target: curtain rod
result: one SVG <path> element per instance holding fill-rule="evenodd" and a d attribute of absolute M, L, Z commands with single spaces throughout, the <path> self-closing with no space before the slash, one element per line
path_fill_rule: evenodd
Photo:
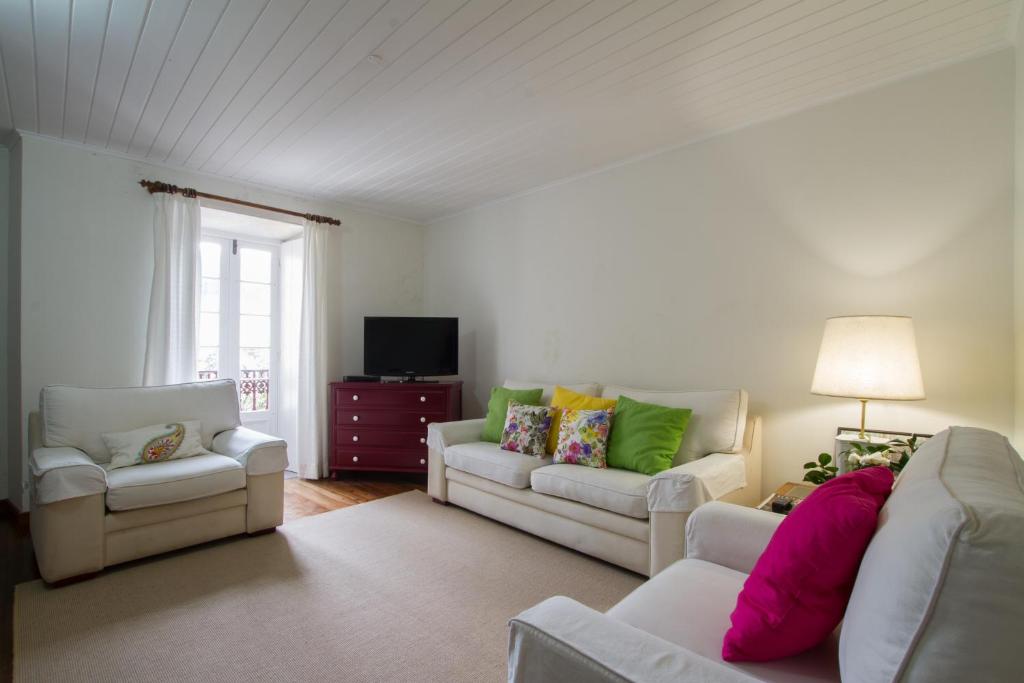
<path fill-rule="evenodd" d="M 198 191 L 192 188 L 186 188 L 158 181 L 144 180 L 139 181 L 140 185 L 148 190 L 150 194 L 159 193 L 183 194 L 183 196 L 193 198 L 200 197 L 289 215 L 306 219 L 313 222 L 334 225 L 341 225 L 341 221 L 335 218 L 299 212 L 271 206 Z"/>

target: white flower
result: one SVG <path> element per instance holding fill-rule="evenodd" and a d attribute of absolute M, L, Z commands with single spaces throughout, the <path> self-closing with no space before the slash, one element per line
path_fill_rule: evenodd
<path fill-rule="evenodd" d="M 887 466 L 890 464 L 890 460 L 886 456 L 879 454 L 873 454 L 864 458 L 864 463 L 870 465 L 882 465 Z"/>
<path fill-rule="evenodd" d="M 855 466 L 860 464 L 861 460 L 861 456 L 854 454 L 849 454 L 847 461 L 850 466 Z"/>

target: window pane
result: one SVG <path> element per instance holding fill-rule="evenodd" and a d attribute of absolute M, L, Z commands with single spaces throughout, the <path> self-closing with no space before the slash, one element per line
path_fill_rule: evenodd
<path fill-rule="evenodd" d="M 219 315 L 216 313 L 200 313 L 199 332 L 199 347 L 215 347 L 219 346 Z"/>
<path fill-rule="evenodd" d="M 214 379 L 218 377 L 219 355 L 219 351 L 216 347 L 212 348 L 199 347 L 197 354 L 197 367 L 199 379 Z"/>
<path fill-rule="evenodd" d="M 262 373 L 262 376 L 266 376 L 269 372 L 270 360 L 270 350 L 265 348 L 240 348 L 240 367 L 243 372 L 248 371 Z"/>
<path fill-rule="evenodd" d="M 239 345 L 242 347 L 263 347 L 267 348 L 271 346 L 271 324 L 269 316 L 244 315 L 239 315 Z"/>
<path fill-rule="evenodd" d="M 203 277 L 207 277 L 220 278 L 221 252 L 221 244 L 216 242 L 207 242 L 205 241 L 200 244 L 201 273 Z"/>
<path fill-rule="evenodd" d="M 200 311 L 216 313 L 219 312 L 220 296 L 220 280 L 211 278 L 204 277 L 201 281 L 201 296 Z"/>
<path fill-rule="evenodd" d="M 262 284 L 242 282 L 240 285 L 240 313 L 244 314 L 271 315 L 271 286 L 267 284 Z"/>
<path fill-rule="evenodd" d="M 249 282 L 271 283 L 271 255 L 269 251 L 244 247 L 239 249 L 240 263 L 240 280 Z"/>

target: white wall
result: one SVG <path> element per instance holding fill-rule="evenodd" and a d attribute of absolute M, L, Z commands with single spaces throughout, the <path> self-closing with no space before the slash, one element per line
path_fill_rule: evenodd
<path fill-rule="evenodd" d="M 114 157 L 50 139 L 23 135 L 21 326 L 21 386 L 22 420 L 37 403 L 40 387 L 53 383 L 107 386 L 140 384 L 142 371 L 152 267 L 152 199 L 137 183 L 144 177 L 242 199 L 340 218 L 344 225 L 332 231 L 327 261 L 330 267 L 328 378 L 362 372 L 362 316 L 368 314 L 418 314 L 422 308 L 422 280 L 423 228 L 419 225 L 364 212 L 332 203 L 307 200 L 210 177 Z"/>
<path fill-rule="evenodd" d="M 751 410 L 765 417 L 765 488 L 802 476 L 801 464 L 831 446 L 836 427 L 856 424 L 857 402 L 810 395 L 809 388 L 824 319 L 836 315 L 866 313 L 907 314 L 915 318 L 928 400 L 911 404 L 871 403 L 870 427 L 931 432 L 952 424 L 975 424 L 1009 433 L 1013 426 L 1012 178 L 1013 53 L 1008 50 L 829 103 L 819 107 L 439 221 L 428 228 L 425 264 L 427 314 L 461 316 L 467 416 L 481 415 L 489 387 L 507 377 L 616 383 L 647 387 L 701 389 L 744 386 L 751 394 Z"/>

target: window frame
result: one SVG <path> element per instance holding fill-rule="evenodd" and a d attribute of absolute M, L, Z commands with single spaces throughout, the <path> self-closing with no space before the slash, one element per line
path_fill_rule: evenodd
<path fill-rule="evenodd" d="M 280 242 L 276 240 L 249 236 L 220 230 L 201 228 L 200 242 L 215 242 L 221 245 L 218 358 L 217 377 L 233 379 L 241 386 L 240 331 L 240 281 L 241 260 L 239 255 L 240 249 L 247 248 L 270 252 L 271 258 L 271 293 L 269 375 L 268 410 L 244 411 L 241 394 L 239 400 L 243 425 L 258 422 L 264 425 L 264 430 L 276 434 L 280 391 L 280 317 L 281 313 L 280 290 Z"/>

